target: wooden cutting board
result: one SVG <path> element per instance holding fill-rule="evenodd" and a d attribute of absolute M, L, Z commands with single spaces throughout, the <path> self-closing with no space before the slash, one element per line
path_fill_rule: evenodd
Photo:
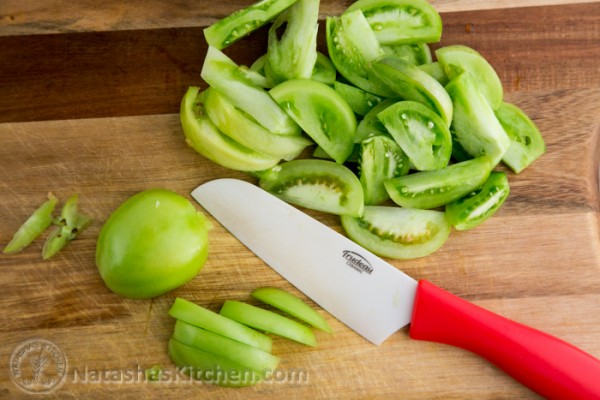
<path fill-rule="evenodd" d="M 64 202 L 71 194 L 79 193 L 81 210 L 95 217 L 94 224 L 51 261 L 41 261 L 42 238 L 20 254 L 0 256 L 0 398 L 28 398 L 10 375 L 9 360 L 33 354 L 24 350 L 24 341 L 39 337 L 56 345 L 43 351 L 66 360 L 64 383 L 47 396 L 58 398 L 291 398 L 520 399 L 537 397 L 498 369 L 468 352 L 442 345 L 410 340 L 405 328 L 377 348 L 329 316 L 335 335 L 318 334 L 319 347 L 313 349 L 275 338 L 274 352 L 281 357 L 280 371 L 267 382 L 251 388 L 227 389 L 176 379 L 145 383 L 142 371 L 158 363 L 166 371 L 175 372 L 165 350 L 174 322 L 166 313 L 176 295 L 215 310 L 227 299 L 248 300 L 251 290 L 269 284 L 299 293 L 217 224 L 210 234 L 210 256 L 201 274 L 181 288 L 153 300 L 128 300 L 111 293 L 102 283 L 94 263 L 95 242 L 103 222 L 120 203 L 138 191 L 160 186 L 187 195 L 199 184 L 218 177 L 252 178 L 217 166 L 198 155 L 185 144 L 178 119 L 178 104 L 188 85 L 203 85 L 198 75 L 206 49 L 201 27 L 252 1 L 219 2 L 185 1 L 88 2 L 7 0 L 0 3 L 0 243 L 3 247 L 26 217 L 52 192 Z M 600 267 L 598 165 L 600 149 L 600 1 L 577 5 L 570 2 L 442 0 L 435 3 L 442 12 L 444 31 L 441 45 L 466 44 L 480 51 L 496 68 L 506 89 L 505 99 L 521 106 L 537 123 L 547 142 L 547 154 L 520 175 L 510 174 L 511 194 L 501 211 L 485 224 L 469 232 L 453 232 L 446 245 L 434 255 L 417 260 L 391 263 L 418 279 L 425 278 L 454 293 L 498 313 L 556 335 L 600 358 Z M 249 63 L 265 51 L 264 29 L 227 52 L 240 63 Z M 322 1 L 322 16 L 340 13 L 350 2 Z M 339 230 L 337 217 L 312 213 L 327 224 Z M 50 379 L 57 366 L 51 360 L 46 375 Z"/>

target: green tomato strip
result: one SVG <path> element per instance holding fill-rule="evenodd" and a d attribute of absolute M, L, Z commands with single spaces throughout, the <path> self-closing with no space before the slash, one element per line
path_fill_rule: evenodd
<path fill-rule="evenodd" d="M 178 320 L 175 325 L 173 338 L 181 343 L 218 356 L 221 356 L 252 370 L 259 372 L 271 371 L 275 369 L 279 363 L 279 358 L 268 353 L 262 350 L 215 333 L 197 327 Z"/>
<path fill-rule="evenodd" d="M 262 374 L 240 364 L 221 356 L 210 353 L 184 344 L 172 338 L 168 342 L 168 354 L 174 364 L 183 369 L 183 373 L 187 376 L 219 386 L 228 387 L 242 387 L 255 385 L 260 382 L 262 378 Z"/>
<path fill-rule="evenodd" d="M 246 326 L 207 309 L 196 304 L 180 298 L 176 298 L 174 303 L 169 311 L 169 315 L 177 319 L 185 322 L 189 324 L 257 348 L 270 353 L 272 349 L 272 341 L 269 337 Z"/>
<path fill-rule="evenodd" d="M 48 200 L 38 207 L 19 228 L 15 233 L 9 243 L 3 248 L 3 253 L 15 253 L 21 251 L 38 237 L 52 224 L 53 220 L 52 213 L 57 203 L 57 198 L 49 192 L 48 196 Z"/>
<path fill-rule="evenodd" d="M 220 311 L 221 315 L 243 324 L 259 330 L 275 334 L 306 345 L 314 347 L 317 343 L 314 334 L 308 327 L 288 318 L 276 313 L 241 302 L 229 300 L 225 302 Z"/>
<path fill-rule="evenodd" d="M 314 327 L 332 334 L 332 330 L 327 322 L 328 321 L 307 304 L 295 296 L 283 290 L 270 287 L 258 288 L 251 293 L 253 297 L 284 312 L 305 322 Z"/>

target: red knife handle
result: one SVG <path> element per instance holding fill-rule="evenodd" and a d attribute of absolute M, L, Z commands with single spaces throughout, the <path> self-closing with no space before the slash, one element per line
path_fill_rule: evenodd
<path fill-rule="evenodd" d="M 500 316 L 464 300 L 422 279 L 418 286 L 410 329 L 410 338 L 447 344 L 471 351 L 485 358 L 534 391 L 549 399 L 600 399 L 600 360 L 564 341 L 548 334 Z"/>

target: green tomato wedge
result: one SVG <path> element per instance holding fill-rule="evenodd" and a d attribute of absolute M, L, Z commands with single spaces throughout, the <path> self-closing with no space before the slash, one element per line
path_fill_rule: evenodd
<path fill-rule="evenodd" d="M 272 287 L 263 287 L 253 291 L 251 296 L 264 303 L 274 307 L 316 328 L 329 333 L 333 332 L 326 319 L 311 307 L 299 298 L 284 290 Z"/>
<path fill-rule="evenodd" d="M 443 66 L 445 73 L 450 80 L 467 71 L 477 78 L 477 87 L 482 93 L 484 97 L 488 102 L 493 110 L 497 109 L 500 105 L 503 99 L 503 89 L 502 84 L 495 70 L 483 56 L 475 50 L 469 47 L 462 45 L 452 45 L 437 49 L 435 53 L 439 63 Z"/>
<path fill-rule="evenodd" d="M 79 213 L 77 205 L 78 201 L 78 196 L 73 194 L 67 201 L 63 207 L 59 219 L 54 223 L 57 225 L 49 234 L 44 244 L 41 257 L 45 260 L 52 257 L 92 223 L 92 218 Z"/>
<path fill-rule="evenodd" d="M 200 77 L 213 88 L 220 92 L 239 109 L 243 111 L 272 133 L 295 135 L 299 134 L 299 127 L 275 102 L 263 88 L 257 85 L 247 78 L 247 68 L 242 69 L 231 59 L 215 47 L 209 46 L 205 58 Z"/>
<path fill-rule="evenodd" d="M 382 97 L 372 94 L 352 85 L 337 81 L 334 81 L 333 86 L 334 90 L 344 99 L 355 113 L 362 116 L 366 115 L 369 111 L 383 100 Z"/>
<path fill-rule="evenodd" d="M 317 343 L 315 336 L 310 328 L 298 322 L 271 311 L 267 310 L 245 303 L 231 300 L 226 300 L 220 311 L 221 315 L 256 329 L 270 333 L 310 346 L 315 347 Z"/>
<path fill-rule="evenodd" d="M 326 41 L 330 59 L 337 70 L 345 79 L 354 85 L 368 92 L 385 97 L 394 97 L 394 93 L 388 88 L 372 76 L 368 76 L 367 67 L 372 62 L 385 54 L 366 19 L 360 10 L 350 13 L 346 13 L 339 17 L 327 17 L 326 22 Z"/>
<path fill-rule="evenodd" d="M 481 224 L 495 214 L 509 195 L 510 190 L 507 175 L 503 172 L 492 172 L 482 187 L 466 196 L 446 205 L 445 210 L 448 220 L 455 229 L 460 230 L 469 230 Z"/>
<path fill-rule="evenodd" d="M 258 372 L 271 371 L 277 367 L 280 361 L 279 357 L 273 355 L 260 349 L 234 340 L 229 338 L 186 323 L 178 319 L 175 325 L 174 332 L 172 337 L 177 341 L 188 346 L 216 355 L 224 357 L 245 367 Z"/>
<path fill-rule="evenodd" d="M 362 215 L 364 204 L 364 196 L 360 181 L 352 171 L 343 165 L 331 161 L 312 159 L 303 159 L 286 162 L 261 173 L 261 177 L 259 183 L 260 187 L 287 202 L 310 209 L 340 215 L 349 215 L 358 216 Z"/>
<path fill-rule="evenodd" d="M 449 82 L 449 79 L 439 62 L 432 62 L 424 64 L 418 65 L 419 68 L 433 77 L 444 86 Z"/>
<path fill-rule="evenodd" d="M 386 136 L 379 135 L 367 139 L 362 142 L 360 146 L 359 172 L 359 179 L 362 185 L 366 205 L 376 205 L 385 202 L 389 197 L 383 182 L 388 179 L 408 174 L 410 165 L 408 158 L 397 143 L 392 139 Z"/>
<path fill-rule="evenodd" d="M 498 108 L 495 113 L 500 122 L 510 139 L 510 145 L 504 154 L 502 160 L 507 165 L 516 173 L 520 173 L 538 158 L 545 153 L 546 149 L 545 142 L 539 130 L 533 121 L 519 108 L 513 104 L 503 102 Z"/>
<path fill-rule="evenodd" d="M 346 12 L 361 10 L 364 14 L 381 45 L 393 45 L 409 43 L 432 43 L 440 41 L 442 32 L 442 20 L 435 8 L 426 0 L 358 0 L 348 8 Z"/>
<path fill-rule="evenodd" d="M 321 52 L 317 52 L 317 57 L 316 61 L 315 66 L 312 72 L 311 79 L 330 85 L 333 85 L 336 79 L 337 72 L 333 64 L 329 58 Z"/>
<path fill-rule="evenodd" d="M 304 131 L 338 163 L 343 163 L 352 152 L 357 123 L 356 118 L 351 108 L 335 90 L 326 84 L 312 80 L 302 79 L 294 79 L 283 82 L 271 89 L 269 93 L 275 100 L 298 124 Z"/>
<path fill-rule="evenodd" d="M 271 80 L 267 78 L 264 74 L 242 65 L 240 65 L 238 71 L 244 80 L 253 85 L 258 87 L 265 88 L 270 88 L 274 85 Z"/>
<path fill-rule="evenodd" d="M 209 26 L 203 32 L 206 40 L 209 45 L 219 49 L 225 48 L 259 28 L 275 18 L 283 11 L 296 2 L 298 0 L 263 0 L 237 11 Z"/>
<path fill-rule="evenodd" d="M 455 132 L 451 128 L 452 144 L 452 158 L 457 162 L 469 160 L 475 158 L 471 155 L 464 149 L 456 136 Z"/>
<path fill-rule="evenodd" d="M 378 114 L 398 101 L 394 99 L 385 99 L 370 110 L 358 124 L 354 140 L 355 143 L 360 143 L 366 139 L 375 136 L 383 135 L 386 136 L 390 136 L 385 127 L 378 118 Z"/>
<path fill-rule="evenodd" d="M 312 155 L 314 159 L 315 158 L 330 160 L 333 160 L 330 155 L 325 152 L 320 146 L 316 146 L 314 150 Z M 347 158 L 346 163 L 357 163 L 358 161 L 359 156 L 358 154 L 360 145 L 355 145 L 352 154 Z"/>
<path fill-rule="evenodd" d="M 310 79 L 317 60 L 317 38 L 319 7 L 319 0 L 299 0 L 276 19 L 269 29 L 268 37 L 267 55 L 274 83 L 279 83 L 291 79 Z M 280 36 L 279 31 L 284 28 L 284 32 Z"/>
<path fill-rule="evenodd" d="M 405 44 L 386 46 L 382 46 L 382 48 L 386 54 L 397 57 L 410 64 L 417 65 L 432 63 L 432 55 L 429 46 L 425 43 L 417 43 L 415 44 Z"/>
<path fill-rule="evenodd" d="M 275 86 L 274 80 L 272 76 L 273 73 L 267 58 L 267 54 L 264 54 L 254 61 L 250 67 L 250 70 L 255 73 L 255 75 L 247 74 L 248 79 L 252 80 L 257 85 L 269 89 Z M 318 81 L 332 86 L 336 79 L 337 72 L 330 59 L 322 53 L 317 51 L 317 58 L 310 79 Z"/>
<path fill-rule="evenodd" d="M 424 210 L 398 207 L 376 206 L 367 206 L 361 219 L 345 216 L 341 218 L 342 225 L 347 235 L 354 241 L 374 253 L 380 256 L 397 259 L 412 259 L 426 256 L 438 250 L 445 242 L 449 236 L 451 227 L 446 218 L 444 212 L 432 210 Z"/>
<path fill-rule="evenodd" d="M 272 339 L 266 335 L 239 323 L 207 309 L 199 305 L 181 298 L 176 298 L 169 311 L 169 315 L 176 319 L 217 334 L 227 337 L 236 341 L 256 348 L 268 353 L 272 351 Z"/>
<path fill-rule="evenodd" d="M 263 377 L 263 373 L 252 370 L 222 356 L 217 355 L 183 344 L 172 338 L 168 342 L 168 354 L 170 358 L 177 367 L 181 368 L 183 373 L 188 377 L 218 386 L 229 387 L 243 387 L 255 385 L 261 381 Z"/>
<path fill-rule="evenodd" d="M 452 147 L 452 141 L 450 131 L 444 121 L 431 109 L 423 104 L 412 101 L 400 101 L 380 112 L 378 118 L 406 154 L 415 168 L 419 171 L 440 169 L 446 167 L 451 157 Z"/>
<path fill-rule="evenodd" d="M 395 93 L 397 97 L 418 102 L 424 104 L 432 109 L 441 116 L 445 123 L 449 127 L 453 118 L 453 107 L 452 100 L 442 85 L 433 77 L 419 68 L 393 56 L 384 56 L 371 64 L 370 71 L 375 77 L 385 84 Z"/>
<path fill-rule="evenodd" d="M 403 207 L 423 209 L 429 209 L 443 206 L 464 196 L 482 186 L 490 174 L 493 165 L 488 157 L 480 157 L 450 165 L 442 169 L 428 171 L 424 171 L 386 180 L 384 184 L 392 200 L 397 204 Z"/>
<path fill-rule="evenodd" d="M 510 144 L 510 140 L 490 105 L 485 99 L 478 87 L 474 77 L 469 73 L 465 72 L 450 80 L 446 88 L 454 103 L 454 118 L 452 126 L 457 139 L 467 153 L 474 157 L 485 155 L 491 158 L 495 164 L 499 163 Z"/>
<path fill-rule="evenodd" d="M 290 160 L 296 158 L 305 148 L 313 143 L 304 137 L 299 135 L 280 135 L 269 132 L 263 127 L 251 119 L 244 113 L 238 109 L 224 96 L 214 89 L 210 88 L 205 91 L 205 109 L 206 113 L 210 119 L 220 131 L 245 147 L 269 157 Z"/>
<path fill-rule="evenodd" d="M 4 247 L 3 252 L 7 254 L 19 252 L 29 245 L 47 229 L 52 224 L 53 220 L 52 214 L 57 203 L 57 199 L 52 193 L 48 193 L 48 200 L 38 207 L 19 228 L 15 233 L 9 243 Z"/>
<path fill-rule="evenodd" d="M 186 198 L 174 192 L 164 189 L 149 189 L 133 195 L 124 202 L 112 213 L 103 226 L 98 237 L 96 249 L 96 263 L 100 275 L 108 288 L 119 295 L 131 298 L 149 298 L 161 295 L 182 285 L 195 277 L 203 267 L 208 255 L 208 231 L 211 225 L 204 215 Z"/>
<path fill-rule="evenodd" d="M 279 163 L 280 157 L 269 157 L 254 151 L 240 144 L 221 132 L 207 116 L 204 104 L 204 92 L 199 92 L 199 87 L 190 87 L 182 100 L 180 111 L 180 120 L 187 144 L 203 156 L 224 167 L 235 170 L 244 171 L 257 171 L 267 169 Z"/>

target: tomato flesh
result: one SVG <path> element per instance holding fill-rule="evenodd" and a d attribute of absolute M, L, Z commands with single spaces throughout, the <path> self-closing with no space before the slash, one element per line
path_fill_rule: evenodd
<path fill-rule="evenodd" d="M 208 44 L 216 48 L 221 49 L 225 48 L 251 33 L 273 19 L 284 10 L 298 0 L 262 0 L 243 9 L 241 9 L 218 21 L 214 24 L 204 29 L 203 33 Z"/>
<path fill-rule="evenodd" d="M 432 253 L 441 247 L 450 235 L 451 227 L 443 212 L 432 210 L 424 210 L 398 207 L 376 206 L 367 206 L 362 217 L 356 218 L 345 216 L 341 219 L 343 227 L 350 238 L 372 252 L 381 256 L 397 259 L 410 259 L 423 257 Z"/>
<path fill-rule="evenodd" d="M 510 144 L 503 156 L 502 161 L 512 169 L 516 173 L 520 173 L 538 158 L 545 153 L 546 149 L 544 140 L 539 130 L 533 121 L 519 108 L 513 104 L 503 102 L 498 108 L 495 113 L 504 129 L 510 139 Z"/>
<path fill-rule="evenodd" d="M 359 180 L 354 173 L 344 166 L 331 161 L 311 159 L 303 159 L 286 162 L 261 173 L 259 184 L 262 188 L 290 203 L 311 209 L 340 215 L 349 214 L 347 215 L 361 216 L 364 204 L 364 194 Z"/>
<path fill-rule="evenodd" d="M 248 115 L 239 110 L 224 96 L 214 89 L 210 88 L 205 91 L 205 107 L 206 113 L 210 119 L 220 131 L 242 145 L 267 157 L 289 160 L 297 157 L 305 147 L 313 143 L 301 135 L 279 135 L 270 132 L 247 116 Z"/>
<path fill-rule="evenodd" d="M 416 66 L 408 63 L 396 57 L 390 56 L 384 56 L 372 63 L 369 68 L 369 72 L 377 79 L 386 85 L 395 93 L 394 97 L 398 97 L 408 100 L 419 102 L 431 108 L 442 117 L 448 127 L 453 120 L 453 105 L 450 97 L 442 85 L 433 77 Z"/>
<path fill-rule="evenodd" d="M 222 356 L 210 353 L 184 344 L 172 338 L 168 342 L 168 355 L 175 365 L 182 369 L 186 376 L 190 376 L 194 379 L 225 387 L 243 387 L 255 385 L 262 380 L 262 373 L 260 373 Z"/>
<path fill-rule="evenodd" d="M 275 100 L 302 129 L 338 163 L 343 163 L 352 152 L 357 123 L 356 118 L 351 108 L 335 90 L 326 84 L 312 80 L 302 79 L 294 79 L 283 82 L 271 89 L 269 93 Z"/>
<path fill-rule="evenodd" d="M 466 152 L 472 156 L 477 157 L 485 155 L 491 158 L 495 164 L 499 163 L 510 144 L 510 140 L 499 121 L 490 105 L 478 88 L 475 78 L 467 71 L 450 80 L 446 88 L 454 105 L 454 117 L 452 124 L 457 139 Z"/>
<path fill-rule="evenodd" d="M 452 141 L 450 132 L 444 121 L 432 110 L 423 104 L 411 101 L 400 101 L 380 112 L 378 118 L 407 155 L 415 169 L 422 171 L 444 168 L 449 162 L 452 150 Z"/>
<path fill-rule="evenodd" d="M 337 70 L 343 77 L 354 85 L 368 92 L 385 97 L 393 97 L 394 93 L 375 78 L 368 76 L 367 65 L 385 54 L 363 14 L 359 9 L 354 12 L 344 14 L 339 17 L 328 17 L 326 21 L 326 34 L 327 46 L 330 58 Z"/>
<path fill-rule="evenodd" d="M 424 0 L 358 0 L 348 8 L 346 12 L 361 10 L 364 14 L 380 43 L 384 45 L 392 45 L 408 43 L 430 43 L 439 42 L 442 34 L 442 21 L 440 15 L 428 1 Z"/>
<path fill-rule="evenodd" d="M 508 196 L 510 191 L 507 177 L 504 172 L 492 172 L 489 177 L 481 188 L 460 199 L 446 205 L 445 211 L 448 219 L 455 229 L 460 230 L 466 230 L 471 229 L 481 224 L 495 214 L 504 202 Z"/>
<path fill-rule="evenodd" d="M 327 321 L 327 320 L 318 313 L 311 307 L 299 298 L 284 290 L 272 287 L 263 287 L 257 289 L 252 292 L 252 296 L 264 303 L 272 306 L 300 320 L 305 322 L 314 327 L 332 334 L 332 330 Z"/>
<path fill-rule="evenodd" d="M 299 127 L 275 102 L 264 89 L 247 77 L 249 69 L 238 66 L 232 59 L 216 48 L 209 46 L 201 71 L 201 76 L 205 82 L 222 94 L 238 108 L 246 113 L 272 133 L 295 135 L 299 134 Z"/>
<path fill-rule="evenodd" d="M 275 369 L 279 363 L 279 358 L 269 353 L 262 350 L 237 341 L 227 337 L 203 329 L 178 320 L 175 325 L 172 338 L 181 343 L 218 356 L 221 356 L 245 367 L 258 372 L 271 371 Z"/>
<path fill-rule="evenodd" d="M 395 203 L 403 207 L 426 209 L 437 208 L 462 197 L 482 186 L 489 175 L 493 166 L 489 158 L 485 157 L 479 157 L 474 159 L 450 165 L 442 169 L 419 172 L 387 180 L 383 182 L 391 198 Z"/>
<path fill-rule="evenodd" d="M 369 138 L 363 141 L 360 146 L 360 156 L 359 160 L 360 170 L 359 178 L 363 188 L 366 205 L 372 205 L 381 204 L 390 198 L 384 186 L 385 180 L 404 175 L 408 173 L 409 167 L 409 161 L 406 155 L 394 140 L 386 136 L 380 135 Z"/>
<path fill-rule="evenodd" d="M 291 79 L 310 79 L 317 60 L 317 34 L 319 10 L 319 1 L 309 0 L 298 0 L 290 8 L 276 19 L 270 28 L 268 34 L 268 40 L 267 55 L 273 81 L 279 83 Z M 286 28 L 280 37 L 279 32 L 281 28 Z"/>
<path fill-rule="evenodd" d="M 275 165 L 280 161 L 279 157 L 270 157 L 256 152 L 240 144 L 220 131 L 210 119 L 206 112 L 204 102 L 204 92 L 199 92 L 199 87 L 190 87 L 182 100 L 180 111 L 180 117 L 182 128 L 187 144 L 200 154 L 215 163 L 230 169 L 244 171 L 257 171 L 266 169 Z"/>
<path fill-rule="evenodd" d="M 464 72 L 468 72 L 477 77 L 477 85 L 483 96 L 494 110 L 500 106 L 503 98 L 503 89 L 501 81 L 496 72 L 489 62 L 479 53 L 475 50 L 469 47 L 461 45 L 452 45 L 437 49 L 435 52 L 438 62 L 443 66 L 445 73 L 450 80 Z"/>
<path fill-rule="evenodd" d="M 313 347 L 317 344 L 314 334 L 309 327 L 286 317 L 268 310 L 259 308 L 246 303 L 230 300 L 226 300 L 220 311 L 220 314 L 229 318 L 256 329 L 274 334 Z"/>
<path fill-rule="evenodd" d="M 246 326 L 196 304 L 181 298 L 177 297 L 169 310 L 169 315 L 176 319 L 220 335 L 233 339 L 237 341 L 262 350 L 266 352 L 271 352 L 272 348 L 272 339 L 265 335 Z"/>
<path fill-rule="evenodd" d="M 372 94 L 352 85 L 337 81 L 335 81 L 332 86 L 348 104 L 355 113 L 362 116 L 366 115 L 372 108 L 383 101 L 382 97 Z"/>

